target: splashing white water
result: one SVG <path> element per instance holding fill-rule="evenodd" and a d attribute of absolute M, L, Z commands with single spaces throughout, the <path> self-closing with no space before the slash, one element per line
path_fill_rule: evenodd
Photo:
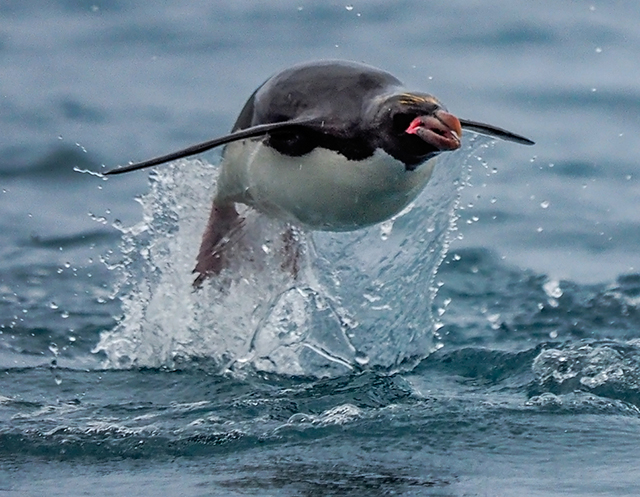
<path fill-rule="evenodd" d="M 410 206 L 387 223 L 348 233 L 294 232 L 301 249 L 302 268 L 295 280 L 286 268 L 285 224 L 248 209 L 244 213 L 246 224 L 240 253 L 222 274 L 209 280 L 200 290 L 194 290 L 192 269 L 215 189 L 216 168 L 199 160 L 183 160 L 158 169 L 151 174 L 150 191 L 139 200 L 145 212 L 141 223 L 123 230 L 121 260 L 107 262 L 123 276 L 117 292 L 122 301 L 123 315 L 115 329 L 104 333 L 94 351 L 106 353 L 108 367 L 174 367 L 177 360 L 210 358 L 224 370 L 252 369 L 292 375 L 333 376 L 364 367 L 398 368 L 426 357 L 433 349 L 432 303 L 435 292 L 433 277 L 444 256 L 455 217 L 454 209 L 478 140 L 459 153 L 442 155 L 427 188 Z"/>

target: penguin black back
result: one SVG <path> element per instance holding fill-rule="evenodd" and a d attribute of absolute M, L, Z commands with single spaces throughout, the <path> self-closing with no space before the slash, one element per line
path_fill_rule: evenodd
<path fill-rule="evenodd" d="M 269 134 L 266 143 L 279 152 L 289 156 L 299 156 L 307 154 L 316 147 L 337 151 L 350 160 L 361 160 L 372 155 L 379 144 L 367 124 L 365 117 L 369 109 L 362 108 L 377 97 L 398 91 L 403 84 L 391 74 L 367 65 L 343 61 L 320 61 L 295 66 L 270 78 L 251 95 L 241 112 L 232 131 L 247 129 L 257 125 L 292 121 L 296 119 L 306 120 L 305 124 L 290 128 L 283 132 Z"/>

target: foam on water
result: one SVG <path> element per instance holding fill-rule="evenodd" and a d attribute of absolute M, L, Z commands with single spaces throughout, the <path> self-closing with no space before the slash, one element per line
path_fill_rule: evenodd
<path fill-rule="evenodd" d="M 296 229 L 293 234 L 300 247 L 300 271 L 295 279 L 288 265 L 284 224 L 247 208 L 245 226 L 235 243 L 234 257 L 230 267 L 195 291 L 192 286 L 194 263 L 215 187 L 217 168 L 198 160 L 184 160 L 156 170 L 150 176 L 150 191 L 140 199 L 144 214 L 142 222 L 122 229 L 121 254 L 108 256 L 108 265 L 121 273 L 121 280 L 116 293 L 122 301 L 123 316 L 114 329 L 103 333 L 95 351 L 106 353 L 108 367 L 173 367 L 187 359 L 210 358 L 223 370 L 255 370 L 306 376 L 332 376 L 367 367 L 395 368 L 422 359 L 433 350 L 432 302 L 435 295 L 433 277 L 444 255 L 455 220 L 455 209 L 460 189 L 480 140 L 472 140 L 461 152 L 442 155 L 427 189 L 401 213 L 385 223 L 350 233 L 308 233 Z"/>

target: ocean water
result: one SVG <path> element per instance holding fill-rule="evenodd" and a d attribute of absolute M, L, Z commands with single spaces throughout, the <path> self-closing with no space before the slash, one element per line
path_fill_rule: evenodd
<path fill-rule="evenodd" d="M 380 1 L 337 3 L 173 2 L 169 5 L 138 2 L 35 1 L 0 4 L 0 456 L 1 496 L 68 495 L 225 495 L 638 495 L 640 488 L 640 258 L 640 123 L 640 13 L 635 2 Z M 532 138 L 537 145 L 526 147 L 467 134 L 461 150 L 441 157 L 432 182 L 415 203 L 391 221 L 352 234 L 295 233 L 302 248 L 302 274 L 295 282 L 282 270 L 281 223 L 247 213 L 251 243 L 222 288 L 213 283 L 193 292 L 191 268 L 216 181 L 219 152 L 107 180 L 93 172 L 164 153 L 226 133 L 249 94 L 268 76 L 291 64 L 320 57 L 363 61 L 394 73 L 411 88 L 434 93 L 458 116 L 492 123 Z"/>

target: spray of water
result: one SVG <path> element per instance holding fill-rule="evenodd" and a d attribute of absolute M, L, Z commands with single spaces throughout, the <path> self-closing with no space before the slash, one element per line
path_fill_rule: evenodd
<path fill-rule="evenodd" d="M 477 140 L 454 154 L 443 154 L 425 191 L 409 207 L 387 222 L 350 233 L 292 231 L 300 250 L 300 269 L 295 279 L 288 267 L 285 233 L 292 233 L 285 224 L 248 209 L 243 214 L 246 218 L 242 239 L 230 267 L 196 291 L 192 288 L 194 263 L 215 188 L 217 168 L 199 160 L 183 160 L 158 169 L 150 175 L 150 191 L 139 199 L 144 213 L 142 222 L 130 227 L 122 227 L 121 252 L 108 258 L 108 265 L 120 275 L 116 294 L 122 302 L 123 315 L 114 329 L 103 334 L 94 351 L 106 354 L 106 367 L 175 367 L 188 361 L 207 359 L 224 371 L 264 371 L 290 375 L 334 376 L 365 368 L 378 368 L 391 371 L 412 365 L 433 351 L 433 330 L 432 303 L 435 295 L 434 276 L 443 258 L 455 223 L 455 207 L 472 158 L 481 142 Z"/>

